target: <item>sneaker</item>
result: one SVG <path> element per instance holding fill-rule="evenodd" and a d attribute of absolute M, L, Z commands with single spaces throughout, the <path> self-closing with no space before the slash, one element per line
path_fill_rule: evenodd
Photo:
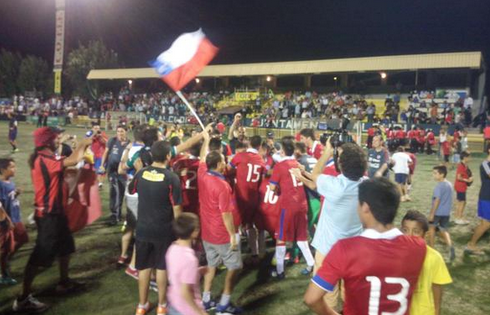
<path fill-rule="evenodd" d="M 217 304 L 216 300 L 210 299 L 210 301 L 206 302 L 203 301 L 203 306 L 206 312 L 212 310 L 216 308 Z"/>
<path fill-rule="evenodd" d="M 1 277 L 0 280 L 0 284 L 3 285 L 14 285 L 18 283 L 17 281 L 9 276 L 4 276 L 6 277 Z"/>
<path fill-rule="evenodd" d="M 455 259 L 455 249 L 456 248 L 452 247 L 450 249 L 450 262 L 453 262 Z"/>
<path fill-rule="evenodd" d="M 17 147 L 16 149 L 12 150 L 12 153 L 16 153 L 20 151 L 19 150 Z"/>
<path fill-rule="evenodd" d="M 75 291 L 83 287 L 83 284 L 79 282 L 75 281 L 71 279 L 66 280 L 66 281 L 58 283 L 58 285 L 56 287 L 56 293 L 61 294 L 67 294 Z"/>
<path fill-rule="evenodd" d="M 130 266 L 128 266 L 125 271 L 126 274 L 133 278 L 137 280 L 139 279 L 139 275 L 138 270 L 135 269 Z"/>
<path fill-rule="evenodd" d="M 99 182 L 98 185 L 99 190 L 101 190 L 103 187 L 103 183 L 101 182 Z"/>
<path fill-rule="evenodd" d="M 467 254 L 472 255 L 476 255 L 480 256 L 485 254 L 482 250 L 477 248 L 473 249 L 470 249 L 467 245 L 464 249 L 464 253 Z"/>
<path fill-rule="evenodd" d="M 307 266 L 307 267 L 301 270 L 301 274 L 305 276 L 309 276 L 312 272 L 313 270 L 313 266 Z"/>
<path fill-rule="evenodd" d="M 401 196 L 401 202 L 406 202 L 407 201 L 405 196 Z"/>
<path fill-rule="evenodd" d="M 43 312 L 48 309 L 48 305 L 45 304 L 41 302 L 35 298 L 30 294 L 28 297 L 21 301 L 18 299 L 15 300 L 12 309 L 16 312 L 32 312 L 39 313 Z"/>
<path fill-rule="evenodd" d="M 219 304 L 217 305 L 216 310 L 216 314 L 219 315 L 229 315 L 240 314 L 242 313 L 242 309 L 233 305 L 232 303 L 228 303 L 228 304 L 223 306 Z"/>
<path fill-rule="evenodd" d="M 135 315 L 146 315 L 149 311 L 151 307 L 149 302 L 148 302 L 143 306 L 141 306 L 138 304 Z"/>
<path fill-rule="evenodd" d="M 411 200 L 411 199 L 409 195 L 405 195 L 405 201 L 410 202 Z"/>
<path fill-rule="evenodd" d="M 151 280 L 150 283 L 150 290 L 151 290 L 158 293 L 158 286 L 155 280 Z"/>
<path fill-rule="evenodd" d="M 159 305 L 157 309 L 157 315 L 166 315 L 167 313 L 167 308 L 168 307 Z"/>
<path fill-rule="evenodd" d="M 279 274 L 275 268 L 273 271 L 272 269 L 271 276 L 274 278 L 278 280 L 282 280 L 285 279 L 285 272 L 280 273 Z"/>
<path fill-rule="evenodd" d="M 125 266 L 127 264 L 128 260 L 129 257 L 120 256 L 117 261 L 117 265 L 121 266 Z"/>

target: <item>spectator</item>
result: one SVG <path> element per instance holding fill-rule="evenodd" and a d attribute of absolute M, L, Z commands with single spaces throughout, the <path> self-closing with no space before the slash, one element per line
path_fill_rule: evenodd
<path fill-rule="evenodd" d="M 107 172 L 110 184 L 110 207 L 111 215 L 109 225 L 115 225 L 121 221 L 122 215 L 122 205 L 126 183 L 126 176 L 118 173 L 119 164 L 122 158 L 124 150 L 129 143 L 127 136 L 127 127 L 120 125 L 117 128 L 117 135 L 109 140 L 105 149 L 100 168 L 100 172 Z"/>
<path fill-rule="evenodd" d="M 456 208 L 455 215 L 455 224 L 469 224 L 469 221 L 465 220 L 463 214 L 466 203 L 466 193 L 468 186 L 472 184 L 473 180 L 472 173 L 470 169 L 469 170 L 470 153 L 464 150 L 461 154 L 461 162 L 457 166 L 456 177 L 454 186 L 457 196 Z"/>
<path fill-rule="evenodd" d="M 317 141 L 314 132 L 314 130 L 310 128 L 305 128 L 307 129 L 302 129 L 300 132 L 300 141 L 304 143 L 307 147 L 307 153 L 311 156 L 318 160 L 322 155 L 323 147 L 319 141 Z"/>
<path fill-rule="evenodd" d="M 95 171 L 99 174 L 97 175 L 99 184 L 99 188 L 102 188 L 103 183 L 102 182 L 102 178 L 100 174 L 100 168 L 103 164 L 102 165 L 102 160 L 105 150 L 108 137 L 105 132 L 101 131 L 100 124 L 97 120 L 97 122 L 92 123 L 92 130 L 86 133 L 88 137 L 93 136 L 93 142 L 91 146 L 91 149 L 94 155 L 94 165 Z"/>

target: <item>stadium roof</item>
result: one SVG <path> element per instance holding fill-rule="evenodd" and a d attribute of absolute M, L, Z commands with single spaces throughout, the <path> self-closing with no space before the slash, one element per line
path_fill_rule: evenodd
<path fill-rule="evenodd" d="M 199 77 L 219 77 L 242 76 L 281 75 L 320 74 L 329 73 L 352 72 L 387 71 L 434 69 L 463 68 L 478 69 L 482 67 L 482 52 L 460 52 L 458 53 L 443 53 L 387 56 L 355 58 L 332 59 L 322 60 L 281 62 L 256 63 L 240 64 L 210 65 L 204 68 L 199 75 Z M 126 69 L 105 69 L 91 70 L 87 77 L 88 80 L 101 79 L 131 79 L 158 78 L 158 76 L 152 68 L 130 68 Z"/>

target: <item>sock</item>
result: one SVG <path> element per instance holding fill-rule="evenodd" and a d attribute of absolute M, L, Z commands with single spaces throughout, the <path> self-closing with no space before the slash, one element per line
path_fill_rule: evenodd
<path fill-rule="evenodd" d="M 203 302 L 207 302 L 206 303 L 210 301 L 211 299 L 211 292 L 209 291 L 205 292 L 203 292 Z"/>
<path fill-rule="evenodd" d="M 161 304 L 159 302 L 159 307 L 166 308 L 167 307 L 167 303 Z"/>
<path fill-rule="evenodd" d="M 138 304 L 138 307 L 141 308 L 148 309 L 149 307 L 149 302 L 146 302 L 144 305 L 140 304 Z"/>
<path fill-rule="evenodd" d="M 282 245 L 283 246 L 276 246 L 275 256 L 276 260 L 276 269 L 278 274 L 280 274 L 284 273 L 284 261 L 286 253 L 286 246 Z"/>
<path fill-rule="evenodd" d="M 220 305 L 224 306 L 228 305 L 228 304 L 230 301 L 230 295 L 228 295 L 222 294 L 220 301 Z"/>
<path fill-rule="evenodd" d="M 314 265 L 314 259 L 312 255 L 307 241 L 298 241 L 297 244 L 301 251 L 305 259 L 308 266 L 310 267 Z"/>
<path fill-rule="evenodd" d="M 257 231 L 253 227 L 247 230 L 248 239 L 248 243 L 251 250 L 252 255 L 256 255 L 258 254 L 257 235 Z"/>
<path fill-rule="evenodd" d="M 259 231 L 258 236 L 258 247 L 259 255 L 264 255 L 266 251 L 266 246 L 265 231 Z"/>

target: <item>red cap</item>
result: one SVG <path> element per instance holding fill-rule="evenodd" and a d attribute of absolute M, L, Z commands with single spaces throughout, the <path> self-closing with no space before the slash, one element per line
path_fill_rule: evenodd
<path fill-rule="evenodd" d="M 54 140 L 55 140 L 58 135 L 63 132 L 63 130 L 58 128 L 46 127 L 36 129 L 33 134 L 35 147 L 40 147 L 47 146 Z"/>

